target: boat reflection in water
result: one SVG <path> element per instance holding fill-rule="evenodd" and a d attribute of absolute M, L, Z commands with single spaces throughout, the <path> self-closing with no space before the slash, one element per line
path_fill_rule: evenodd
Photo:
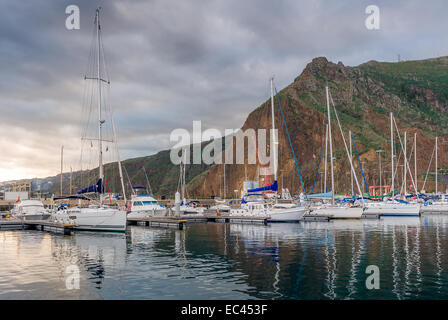
<path fill-rule="evenodd" d="M 328 222 L 306 222 L 298 224 L 249 225 L 245 224 L 189 224 L 185 230 L 159 229 L 137 226 L 130 226 L 125 234 L 93 233 L 75 233 L 72 237 L 33 231 L 0 231 L 0 298 L 7 299 L 188 299 L 442 299 L 448 298 L 448 277 L 446 273 L 448 251 L 444 245 L 448 239 L 448 216 L 433 216 L 397 218 L 388 217 L 377 220 L 335 220 Z M 66 267 L 75 264 L 80 270 L 80 290 L 67 290 L 65 283 L 67 277 Z M 380 288 L 371 290 L 366 287 L 366 268 L 372 265 L 378 266 L 380 273 Z"/>

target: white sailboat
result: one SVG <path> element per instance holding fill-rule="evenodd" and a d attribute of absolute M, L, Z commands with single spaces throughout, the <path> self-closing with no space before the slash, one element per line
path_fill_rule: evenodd
<path fill-rule="evenodd" d="M 93 80 L 97 83 L 98 95 L 98 139 L 97 137 L 98 145 L 99 178 L 97 184 L 78 191 L 78 194 L 81 194 L 94 192 L 99 194 L 99 203 L 86 206 L 87 207 L 80 206 L 63 209 L 66 215 L 74 221 L 76 229 L 81 230 L 104 231 L 114 231 L 123 232 L 126 228 L 126 210 L 116 207 L 108 206 L 103 203 L 104 184 L 103 157 L 103 146 L 102 127 L 105 121 L 102 116 L 102 95 L 101 82 L 109 82 L 101 78 L 101 47 L 100 7 L 96 11 L 94 25 L 95 23 L 97 46 L 97 72 L 96 77 L 90 78 L 85 77 L 85 79 Z M 121 169 L 121 164 L 118 153 L 118 146 L 117 148 L 118 162 L 121 184 L 126 203 L 126 197 Z M 113 121 L 111 116 L 112 128 L 115 134 Z"/>
<path fill-rule="evenodd" d="M 188 201 L 186 197 L 187 197 L 186 190 L 185 185 L 186 187 L 186 155 L 187 149 L 184 149 L 183 152 L 184 160 L 180 164 L 180 173 L 178 187 L 178 193 L 180 188 L 181 202 L 179 208 L 180 214 L 187 215 L 203 215 L 205 209 L 196 201 Z"/>
<path fill-rule="evenodd" d="M 336 205 L 334 197 L 334 176 L 333 153 L 331 122 L 330 104 L 329 97 L 329 90 L 327 85 L 326 88 L 326 96 L 328 119 L 328 132 L 330 155 L 331 184 L 331 204 L 323 204 L 311 208 L 311 212 L 307 215 L 312 216 L 328 216 L 333 219 L 357 219 L 361 218 L 364 210 L 363 206 L 358 205 L 354 206 L 349 204 L 345 205 Z M 351 157 L 349 155 L 349 160 L 352 172 L 356 182 L 358 189 L 359 193 L 362 195 L 357 178 L 354 172 L 352 161 Z M 346 144 L 344 136 L 343 139 L 346 151 L 348 155 L 347 145 Z M 340 127 L 341 133 L 342 135 L 342 130 Z"/>
<path fill-rule="evenodd" d="M 308 208 L 301 207 L 294 203 L 278 203 L 278 197 L 277 192 L 278 188 L 277 177 L 277 147 L 278 143 L 275 131 L 274 95 L 274 89 L 273 78 L 270 79 L 271 91 L 271 103 L 272 123 L 273 143 L 274 147 L 272 149 L 274 161 L 274 182 L 271 186 L 249 190 L 248 196 L 251 198 L 247 201 L 244 196 L 240 209 L 230 209 L 230 215 L 237 216 L 267 216 L 271 218 L 270 221 L 275 222 L 297 222 L 303 219 L 304 214 L 308 212 Z M 273 203 L 267 203 L 261 194 L 257 193 L 257 192 L 269 190 L 267 189 L 274 191 Z"/>
<path fill-rule="evenodd" d="M 394 185 L 395 181 L 394 172 L 395 169 L 394 164 L 394 119 L 392 111 L 390 114 L 390 123 L 391 131 L 390 129 L 391 149 L 391 172 L 392 178 L 391 185 L 392 195 L 390 199 L 384 198 L 384 201 L 380 202 L 370 202 L 366 204 L 365 212 L 369 214 L 380 214 L 383 216 L 419 216 L 420 212 L 420 205 L 417 203 L 409 203 L 406 201 L 395 199 L 395 190 Z M 408 165 L 407 157 L 405 155 L 404 159 L 405 173 Z M 406 139 L 403 146 L 404 150 L 406 150 Z M 416 148 L 415 142 L 413 147 Z M 404 181 L 404 185 L 406 186 L 406 182 Z M 404 173 L 404 180 L 406 176 Z M 416 150 L 413 151 L 416 153 Z M 406 152 L 403 153 L 406 155 Z M 416 141 L 414 137 L 414 141 Z"/>

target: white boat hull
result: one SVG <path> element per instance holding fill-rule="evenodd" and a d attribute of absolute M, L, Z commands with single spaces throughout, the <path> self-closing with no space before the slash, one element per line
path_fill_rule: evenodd
<path fill-rule="evenodd" d="M 167 216 L 167 209 L 156 210 L 154 209 L 152 210 L 148 210 L 132 211 L 127 214 L 127 218 L 136 218 L 155 217 L 162 217 Z"/>
<path fill-rule="evenodd" d="M 366 207 L 365 212 L 365 213 L 370 214 L 380 214 L 383 216 L 419 216 L 420 214 L 420 209 L 419 205 L 377 205 L 379 206 Z"/>
<path fill-rule="evenodd" d="M 268 210 L 267 214 L 271 219 L 268 221 L 275 222 L 298 222 L 302 220 L 304 215 L 308 210 L 305 208 L 300 207 L 296 207 L 294 208 L 275 208 Z"/>
<path fill-rule="evenodd" d="M 80 230 L 103 231 L 113 231 L 124 232 L 126 229 L 126 211 L 113 208 L 102 207 L 100 208 L 77 208 L 69 209 L 67 213 L 68 213 L 69 217 L 74 220 L 75 225 L 75 229 Z"/>
<path fill-rule="evenodd" d="M 51 214 L 50 213 L 46 213 L 42 212 L 44 213 L 31 213 L 25 214 L 23 215 L 24 219 L 24 220 L 31 221 L 38 220 L 42 221 L 43 220 L 47 220 L 50 218 Z"/>
<path fill-rule="evenodd" d="M 448 205 L 443 204 L 441 205 L 432 205 L 422 206 L 420 210 L 422 214 L 423 213 L 448 213 Z"/>
<path fill-rule="evenodd" d="M 361 207 L 325 207 L 323 208 L 318 208 L 311 211 L 309 215 L 312 216 L 327 216 L 331 218 L 332 219 L 360 219 L 362 216 L 363 212 L 363 208 Z"/>
<path fill-rule="evenodd" d="M 261 217 L 270 217 L 269 222 L 298 222 L 302 220 L 305 213 L 307 213 L 307 209 L 302 207 L 293 207 L 291 208 L 272 208 L 248 210 L 246 209 L 230 209 L 230 216 Z"/>

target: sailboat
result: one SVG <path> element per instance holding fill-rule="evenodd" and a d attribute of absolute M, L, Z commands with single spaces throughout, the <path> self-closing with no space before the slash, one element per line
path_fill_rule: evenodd
<path fill-rule="evenodd" d="M 328 119 L 328 132 L 330 155 L 331 183 L 331 204 L 323 204 L 316 207 L 312 207 L 309 216 L 328 216 L 333 219 L 357 219 L 361 218 L 364 210 L 363 206 L 356 205 L 352 206 L 351 204 L 343 205 L 335 205 L 334 188 L 334 176 L 333 153 L 332 135 L 331 126 L 331 115 L 330 111 L 329 90 L 328 86 L 326 86 L 326 96 Z M 349 161 L 351 168 L 351 170 L 354 174 L 354 171 L 351 157 L 349 155 Z M 355 180 L 357 184 L 360 194 L 362 195 L 356 175 L 354 175 Z M 345 141 L 344 136 L 343 139 L 347 154 L 348 154 L 348 150 Z M 342 135 L 342 130 L 340 126 L 341 133 Z"/>
<path fill-rule="evenodd" d="M 107 82 L 101 78 L 101 59 L 103 56 L 101 52 L 102 45 L 101 44 L 100 7 L 96 11 L 94 23 L 96 31 L 97 55 L 97 72 L 96 77 L 88 78 L 84 79 L 93 80 L 97 83 L 98 97 L 98 138 L 93 140 L 98 140 L 98 155 L 99 171 L 97 183 L 86 188 L 79 190 L 77 196 L 70 196 L 64 198 L 78 199 L 80 203 L 82 199 L 91 202 L 84 194 L 93 193 L 99 194 L 99 199 L 98 204 L 91 204 L 87 206 L 67 207 L 62 208 L 62 212 L 68 216 L 74 221 L 75 229 L 80 230 L 105 231 L 111 231 L 124 232 L 126 228 L 126 211 L 120 208 L 106 205 L 104 203 L 104 189 L 103 148 L 102 126 L 107 121 L 102 118 L 102 93 L 101 82 Z M 118 165 L 120 176 L 121 184 L 126 203 L 126 197 L 121 169 L 121 163 L 118 155 Z M 111 117 L 111 124 L 114 132 L 114 125 Z M 117 148 L 117 156 L 118 154 L 118 146 Z M 58 197 L 60 199 L 65 197 Z"/>
<path fill-rule="evenodd" d="M 299 206 L 294 203 L 278 203 L 277 160 L 276 146 L 278 143 L 275 131 L 274 95 L 274 89 L 273 78 L 270 79 L 271 91 L 271 101 L 272 123 L 273 144 L 274 146 L 272 149 L 274 161 L 274 181 L 271 185 L 259 188 L 249 189 L 248 194 L 243 197 L 241 207 L 237 209 L 230 209 L 230 215 L 237 216 L 269 216 L 271 222 L 297 222 L 303 219 L 304 214 L 308 212 L 307 208 Z M 262 192 L 274 192 L 274 196 L 272 198 L 273 203 L 267 203 L 264 199 Z"/>
<path fill-rule="evenodd" d="M 392 195 L 390 199 L 384 197 L 384 201 L 380 202 L 370 202 L 366 204 L 365 212 L 369 214 L 381 214 L 384 216 L 419 216 L 420 212 L 420 208 L 419 204 L 412 203 L 408 203 L 407 201 L 395 198 L 394 181 L 394 169 L 395 171 L 394 162 L 394 119 L 392 111 L 390 114 L 391 140 L 391 169 L 392 181 L 391 185 Z M 406 155 L 404 158 L 405 173 L 408 166 Z M 404 173 L 404 180 L 407 175 Z M 407 183 L 404 181 L 404 186 Z M 416 145 L 413 147 L 416 148 Z M 406 146 L 406 140 L 405 143 Z"/>
<path fill-rule="evenodd" d="M 183 152 L 184 159 L 180 162 L 180 173 L 178 187 L 178 194 L 180 189 L 181 202 L 179 206 L 179 210 L 181 214 L 196 215 L 203 215 L 205 208 L 201 207 L 198 201 L 188 201 L 186 198 L 186 179 L 185 181 L 186 175 L 186 155 L 187 149 L 184 149 Z"/>
<path fill-rule="evenodd" d="M 448 213 L 448 197 L 444 194 L 439 195 L 438 186 L 438 137 L 436 137 L 434 150 L 429 165 L 430 166 L 435 152 L 435 195 L 426 197 L 426 200 L 424 204 L 421 208 L 421 213 L 434 213 L 439 214 L 444 213 Z M 429 166 L 428 169 L 423 187 L 424 188 L 429 171 Z"/>

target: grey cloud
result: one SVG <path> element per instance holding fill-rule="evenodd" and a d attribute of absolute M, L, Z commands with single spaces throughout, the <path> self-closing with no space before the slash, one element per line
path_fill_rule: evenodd
<path fill-rule="evenodd" d="M 448 47 L 445 38 L 447 1 L 435 0 L 430 5 L 424 0 L 374 1 L 381 9 L 381 30 L 372 32 L 364 27 L 365 9 L 372 1 L 359 1 L 235 0 L 185 1 L 163 0 L 80 1 L 38 0 L 28 1 L 0 0 L 0 127 L 0 181 L 14 177 L 54 174 L 59 158 L 59 149 L 62 144 L 67 146 L 67 163 L 76 163 L 79 157 L 78 149 L 82 120 L 86 116 L 82 112 L 83 81 L 92 38 L 94 10 L 101 4 L 104 41 L 111 83 L 110 104 L 114 110 L 123 158 L 150 154 L 169 147 L 169 133 L 177 127 L 191 130 L 192 120 L 202 120 L 204 128 L 215 127 L 219 129 L 241 127 L 248 113 L 269 97 L 268 78 L 275 73 L 277 87 L 281 88 L 291 82 L 312 58 L 323 55 L 334 61 L 342 61 L 347 65 L 356 65 L 372 59 L 391 62 L 399 52 L 403 59 L 420 59 L 446 54 Z M 81 30 L 71 31 L 65 29 L 65 6 L 77 3 L 81 12 Z"/>

